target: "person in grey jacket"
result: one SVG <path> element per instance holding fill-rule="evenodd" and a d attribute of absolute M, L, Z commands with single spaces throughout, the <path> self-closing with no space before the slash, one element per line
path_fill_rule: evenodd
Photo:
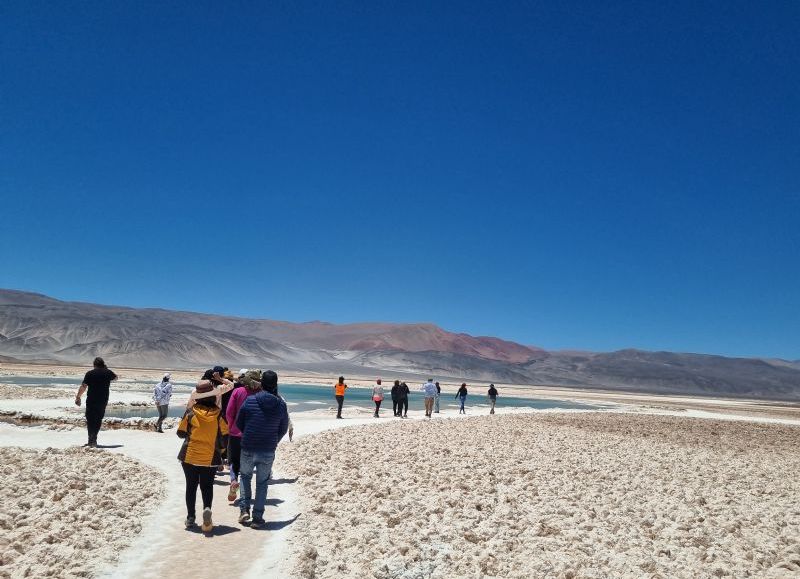
<path fill-rule="evenodd" d="M 154 393 L 153 397 L 159 413 L 158 419 L 155 427 L 157 432 L 163 433 L 162 425 L 168 414 L 168 408 L 172 393 L 173 387 L 170 380 L 172 376 L 167 372 L 163 377 L 161 382 L 154 387 Z"/>

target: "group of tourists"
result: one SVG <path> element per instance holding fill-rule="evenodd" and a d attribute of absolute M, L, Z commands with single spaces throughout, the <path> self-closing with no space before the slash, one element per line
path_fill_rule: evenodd
<path fill-rule="evenodd" d="M 205 371 L 191 393 L 177 429 L 177 435 L 184 440 L 177 455 L 185 475 L 186 526 L 189 530 L 197 525 L 196 496 L 199 487 L 203 506 L 201 529 L 207 533 L 213 530 L 212 509 L 214 479 L 228 465 L 230 483 L 227 499 L 240 507 L 239 523 L 255 529 L 262 528 L 266 525 L 263 517 L 268 487 L 278 442 L 288 433 L 290 442 L 294 433 L 286 402 L 278 393 L 278 376 L 274 371 L 241 369 L 236 376 L 226 367 L 216 366 Z M 86 392 L 85 411 L 89 447 L 98 447 L 97 439 L 109 398 L 110 383 L 119 377 L 108 368 L 102 358 L 96 357 L 93 363 L 93 369 L 87 372 L 76 395 L 75 404 L 80 406 Z M 173 390 L 170 373 L 166 373 L 153 390 L 153 399 L 159 411 L 154 430 L 160 434 L 168 412 Z M 395 417 L 407 418 L 410 387 L 404 382 L 395 380 L 390 392 Z M 440 412 L 441 385 L 430 379 L 418 389 L 423 393 L 426 418 Z M 333 388 L 337 404 L 337 418 L 341 419 L 347 383 L 341 375 Z M 372 399 L 375 405 L 374 417 L 379 418 L 385 390 L 379 377 L 372 388 Z M 460 402 L 459 413 L 466 414 L 467 383 L 462 383 L 455 396 Z M 489 387 L 490 413 L 494 414 L 498 393 L 493 384 Z M 255 494 L 251 482 L 255 475 Z"/>
<path fill-rule="evenodd" d="M 203 506 L 201 530 L 207 533 L 213 530 L 212 509 L 214 480 L 218 472 L 224 472 L 225 464 L 229 466 L 230 484 L 227 499 L 240 507 L 239 523 L 255 529 L 262 528 L 266 525 L 263 517 L 269 481 L 278 442 L 288 433 L 291 441 L 293 430 L 285 401 L 278 393 L 278 375 L 273 371 L 241 370 L 236 378 L 228 368 L 217 366 L 204 372 L 192 391 L 177 430 L 177 435 L 184 440 L 177 455 L 185 475 L 186 528 L 196 527 L 196 495 L 199 487 Z M 108 368 L 102 358 L 96 357 L 93 363 L 93 369 L 87 372 L 76 395 L 75 404 L 81 407 L 82 397 L 86 392 L 85 411 L 89 447 L 98 447 L 97 439 L 108 402 L 110 383 L 119 377 Z M 155 428 L 160 434 L 168 412 L 173 389 L 170 373 L 166 373 L 154 388 L 153 399 L 159 411 Z M 255 490 L 253 494 L 252 480 L 255 475 Z"/>
<path fill-rule="evenodd" d="M 390 392 L 393 408 L 393 416 L 407 419 L 408 403 L 410 389 L 406 383 L 396 379 Z M 431 378 L 419 388 L 424 397 L 425 416 L 431 418 L 434 413 L 440 413 L 441 386 Z M 380 418 L 381 405 L 384 399 L 384 389 L 381 378 L 377 378 L 372 388 L 372 400 L 375 406 L 373 417 Z M 337 404 L 337 419 L 342 419 L 342 412 L 345 396 L 345 392 L 348 387 L 342 375 L 334 385 L 334 393 Z M 459 414 L 466 414 L 465 405 L 468 394 L 467 383 L 462 383 L 455 396 L 460 402 Z M 490 414 L 495 414 L 495 409 L 498 392 L 494 384 L 490 384 L 487 394 L 490 404 Z"/>
<path fill-rule="evenodd" d="M 217 366 L 205 372 L 190 396 L 187 408 L 178 427 L 178 436 L 185 440 L 177 457 L 182 464 L 186 480 L 187 529 L 196 526 L 195 506 L 197 487 L 201 491 L 203 507 L 201 530 L 209 533 L 213 528 L 212 516 L 213 484 L 216 473 L 224 471 L 224 464 L 228 464 L 230 481 L 228 501 L 234 503 L 238 500 L 240 524 L 256 529 L 263 528 L 266 524 L 263 517 L 269 481 L 278 443 L 288 431 L 291 440 L 293 432 L 285 400 L 278 394 L 278 375 L 270 369 L 265 371 L 241 369 L 235 379 L 231 371 L 223 367 Z M 252 480 L 255 475 L 255 494 L 253 494 Z"/>

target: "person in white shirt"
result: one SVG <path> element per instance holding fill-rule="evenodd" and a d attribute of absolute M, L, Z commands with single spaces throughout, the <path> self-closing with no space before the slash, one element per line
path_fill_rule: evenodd
<path fill-rule="evenodd" d="M 438 393 L 436 386 L 432 378 L 422 385 L 420 389 L 424 394 L 425 413 L 426 417 L 431 418 L 432 416 L 434 401 Z"/>
<path fill-rule="evenodd" d="M 153 398 L 158 409 L 158 419 L 155 428 L 157 432 L 163 433 L 162 425 L 168 414 L 168 408 L 172 393 L 173 387 L 171 383 L 171 377 L 170 373 L 166 373 L 163 377 L 161 382 L 154 387 L 154 393 Z"/>

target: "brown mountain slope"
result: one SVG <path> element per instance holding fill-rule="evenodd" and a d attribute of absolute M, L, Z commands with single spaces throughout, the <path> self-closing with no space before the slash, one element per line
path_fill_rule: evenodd
<path fill-rule="evenodd" d="M 110 364 L 140 367 L 201 367 L 219 363 L 248 366 L 269 366 L 282 370 L 308 370 L 327 373 L 395 372 L 399 374 L 511 383 L 588 387 L 660 393 L 735 396 L 770 399 L 800 400 L 800 365 L 797 361 L 771 360 L 632 350 L 605 353 L 577 352 L 550 352 L 491 337 L 478 337 L 448 332 L 432 324 L 363 323 L 338 325 L 322 322 L 297 323 L 241 318 L 155 309 L 140 309 L 58 301 L 43 295 L 0 289 L 0 360 L 45 360 L 86 364 L 96 355 L 104 356 Z"/>

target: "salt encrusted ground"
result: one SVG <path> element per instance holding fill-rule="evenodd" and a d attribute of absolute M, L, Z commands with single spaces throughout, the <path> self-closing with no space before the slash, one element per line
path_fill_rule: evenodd
<path fill-rule="evenodd" d="M 0 487 L 5 491 L 0 506 L 0 577 L 90 577 L 115 560 L 120 551 L 129 546 L 141 529 L 141 520 L 157 506 L 163 493 L 163 474 L 121 454 L 81 448 L 34 450 L 15 447 L 0 447 Z"/>
<path fill-rule="evenodd" d="M 654 577 L 800 577 L 800 428 L 795 427 L 668 417 L 599 413 L 500 416 L 424 422 L 388 421 L 378 428 L 357 427 L 325 432 L 302 439 L 288 452 L 278 453 L 281 473 L 300 476 L 297 495 L 302 514 L 294 530 L 297 549 L 293 574 L 304 577 Z"/>
<path fill-rule="evenodd" d="M 48 399 L 64 399 L 71 396 L 74 400 L 75 390 L 60 389 L 54 388 L 34 388 L 9 385 L 0 383 L 0 399 L 35 399 L 39 400 Z"/>

